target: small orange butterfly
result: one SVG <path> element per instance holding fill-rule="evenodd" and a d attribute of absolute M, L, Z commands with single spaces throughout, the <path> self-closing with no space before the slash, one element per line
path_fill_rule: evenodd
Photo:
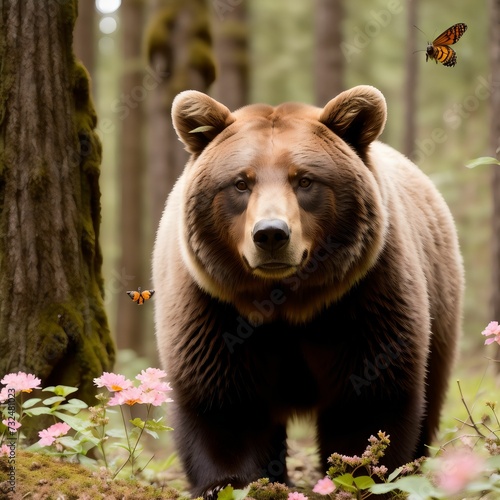
<path fill-rule="evenodd" d="M 450 27 L 435 39 L 432 43 L 428 43 L 426 51 L 426 62 L 429 58 L 436 61 L 436 65 L 439 62 L 448 67 L 452 67 L 455 66 L 457 59 L 456 53 L 449 45 L 455 44 L 467 30 L 467 25 L 463 23 L 459 23 Z"/>
<path fill-rule="evenodd" d="M 128 291 L 126 292 L 129 296 L 135 303 L 136 301 L 138 305 L 143 305 L 145 301 L 150 299 L 156 291 L 152 290 L 146 290 L 142 291 L 140 286 L 137 290 L 138 291 Z"/>

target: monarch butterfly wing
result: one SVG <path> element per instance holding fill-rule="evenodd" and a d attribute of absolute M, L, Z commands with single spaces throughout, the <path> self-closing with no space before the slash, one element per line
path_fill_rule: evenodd
<path fill-rule="evenodd" d="M 141 294 L 144 300 L 149 300 L 155 292 L 154 290 L 146 290 L 141 293 L 143 294 Z"/>
<path fill-rule="evenodd" d="M 138 302 L 141 296 L 141 294 L 137 291 L 128 291 L 126 292 L 129 296 L 134 302 Z"/>
<path fill-rule="evenodd" d="M 434 54 L 436 61 L 441 62 L 444 66 L 451 67 L 455 66 L 457 60 L 457 56 L 455 51 L 449 46 L 444 45 L 442 46 L 436 46 L 435 49 Z"/>
<path fill-rule="evenodd" d="M 432 43 L 435 47 L 440 46 L 453 44 L 457 42 L 465 32 L 467 29 L 467 25 L 463 23 L 458 23 L 449 28 L 436 38 Z"/>

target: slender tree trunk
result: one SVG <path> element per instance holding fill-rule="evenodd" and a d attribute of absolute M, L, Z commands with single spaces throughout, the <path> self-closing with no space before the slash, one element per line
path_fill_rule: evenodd
<path fill-rule="evenodd" d="M 94 77 L 96 48 L 95 43 L 96 39 L 95 34 L 96 25 L 95 27 L 96 9 L 94 0 L 80 0 L 78 7 L 78 17 L 75 24 L 74 35 L 74 50 L 76 58 L 80 60 L 92 77 Z"/>
<path fill-rule="evenodd" d="M 491 93 L 491 123 L 490 148 L 493 155 L 500 160 L 500 0 L 490 0 L 490 55 L 492 80 Z M 500 166 L 496 165 L 492 167 L 492 197 L 493 203 L 492 226 L 492 297 L 491 301 L 492 319 L 500 322 Z M 497 359 L 499 359 L 500 353 L 500 348 L 497 351 Z M 500 372 L 500 364 L 496 367 Z"/>
<path fill-rule="evenodd" d="M 142 61 L 142 48 L 143 2 L 138 0 L 124 0 L 120 8 L 122 27 L 122 43 L 125 69 L 122 79 L 120 103 L 118 107 L 121 119 L 121 136 L 119 156 L 121 193 L 120 223 L 121 235 L 121 261 L 118 269 L 124 270 L 125 275 L 134 277 L 127 283 L 128 289 L 147 288 L 147 284 L 144 280 L 145 271 L 143 245 L 143 181 L 144 177 L 143 124 L 144 102 L 148 93 L 145 83 L 144 65 Z M 141 354 L 145 354 L 144 340 L 141 336 L 142 322 L 141 308 L 134 305 L 126 294 L 122 293 L 118 297 L 117 330 L 116 334 L 118 347 L 122 349 L 132 349 Z"/>
<path fill-rule="evenodd" d="M 149 61 L 156 83 L 148 99 L 148 159 L 149 187 L 153 229 L 155 233 L 162 213 L 167 196 L 183 169 L 188 157 L 174 131 L 171 119 L 171 107 L 174 97 L 183 90 L 192 89 L 206 92 L 215 78 L 215 64 L 213 60 L 207 3 L 203 0 L 152 0 L 152 17 L 147 38 L 147 51 Z"/>
<path fill-rule="evenodd" d="M 416 47 L 416 38 L 417 12 L 418 0 L 408 0 L 407 21 L 406 69 L 404 105 L 404 126 L 403 153 L 409 157 L 412 153 L 415 147 L 416 127 L 416 118 L 417 114 L 416 105 L 417 73 L 418 65 L 418 61 L 414 54 Z"/>
<path fill-rule="evenodd" d="M 315 100 L 318 106 L 323 106 L 332 98 L 343 90 L 345 61 L 344 57 L 340 48 L 342 41 L 342 24 L 344 16 L 343 0 L 316 0 L 314 11 L 315 36 L 314 81 Z"/>
<path fill-rule="evenodd" d="M 35 374 L 46 383 L 80 386 L 79 396 L 90 402 L 94 393 L 93 378 L 112 367 L 114 352 L 103 304 L 102 257 L 99 245 L 100 206 L 99 178 L 101 146 L 95 131 L 96 117 L 89 93 L 88 73 L 75 61 L 72 51 L 72 33 L 77 11 L 77 0 L 64 1 L 47 0 L 42 10 L 37 0 L 3 0 L 0 8 L 0 143 L 0 374 L 21 370 Z"/>
<path fill-rule="evenodd" d="M 214 51 L 218 68 L 217 76 L 212 89 L 212 94 L 214 98 L 224 103 L 229 109 L 234 110 L 248 103 L 249 95 L 249 60 L 247 15 L 246 4 L 242 2 L 226 12 L 223 18 L 217 10 L 213 9 L 212 21 L 214 36 Z"/>

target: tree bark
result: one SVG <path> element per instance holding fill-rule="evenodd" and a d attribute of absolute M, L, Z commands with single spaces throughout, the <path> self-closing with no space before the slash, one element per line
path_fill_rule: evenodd
<path fill-rule="evenodd" d="M 406 66 L 406 75 L 404 93 L 405 91 L 404 102 L 404 129 L 403 152 L 406 156 L 410 157 L 415 148 L 416 122 L 417 113 L 416 106 L 417 73 L 418 61 L 414 54 L 416 47 L 416 42 L 417 8 L 418 0 L 408 0 L 407 23 Z"/>
<path fill-rule="evenodd" d="M 342 41 L 342 24 L 344 16 L 343 0 L 316 0 L 314 11 L 315 38 L 314 77 L 314 88 L 316 105 L 323 106 L 343 90 L 345 61 L 344 57 L 340 48 Z"/>
<path fill-rule="evenodd" d="M 112 367 L 114 351 L 103 303 L 104 288 L 101 272 L 102 256 L 99 244 L 100 206 L 99 181 L 101 146 L 95 130 L 96 116 L 89 94 L 88 74 L 82 65 L 76 62 L 72 50 L 72 34 L 77 11 L 77 1 L 48 0 L 42 10 L 37 0 L 4 0 L 0 5 L 1 18 L 0 49 L 1 70 L 0 81 L 0 353 L 0 374 L 21 370 L 35 374 L 46 384 L 63 384 L 81 387 L 78 396 L 90 402 L 94 393 L 93 378 Z"/>
<path fill-rule="evenodd" d="M 492 81 L 491 88 L 491 121 L 490 144 L 491 154 L 500 160 L 500 0 L 490 0 L 490 61 Z M 493 320 L 500 321 L 500 166 L 494 165 L 492 168 L 492 177 L 491 182 L 493 211 L 492 216 L 492 282 L 491 315 Z M 500 353 L 500 349 L 497 349 L 497 359 L 499 359 Z M 497 370 L 500 371 L 500 365 L 497 365 Z"/>
<path fill-rule="evenodd" d="M 75 55 L 82 63 L 92 77 L 94 77 L 96 48 L 95 43 L 96 39 L 95 34 L 95 16 L 96 9 L 94 0 L 82 0 L 78 6 L 78 17 L 75 24 L 74 35 L 74 49 Z"/>
<path fill-rule="evenodd" d="M 246 4 L 243 2 L 226 12 L 223 18 L 216 9 L 213 9 L 212 21 L 214 36 L 214 52 L 217 62 L 218 73 L 211 92 L 214 98 L 223 103 L 231 110 L 237 109 L 247 104 L 249 99 L 249 57 L 248 38 L 247 15 Z"/>
<path fill-rule="evenodd" d="M 174 97 L 183 90 L 190 89 L 206 92 L 215 78 L 215 65 L 212 52 L 208 10 L 205 0 L 152 0 L 152 17 L 147 36 L 147 55 L 157 84 L 149 95 L 148 102 L 148 163 L 149 187 L 153 229 L 155 234 L 167 196 L 183 169 L 188 157 L 176 135 L 171 119 L 171 108 Z"/>
<path fill-rule="evenodd" d="M 124 270 L 126 276 L 133 277 L 127 284 L 128 289 L 147 288 L 147 283 L 144 279 L 145 269 L 144 263 L 145 259 L 143 231 L 143 202 L 144 156 L 143 145 L 144 103 L 148 91 L 144 82 L 145 75 L 142 60 L 142 29 L 144 17 L 143 3 L 139 0 L 123 0 L 120 10 L 122 27 L 122 50 L 124 61 L 124 73 L 122 77 L 120 102 L 117 107 L 121 121 L 121 135 L 119 156 L 121 195 L 120 220 L 121 256 L 119 269 Z M 134 305 L 126 293 L 120 293 L 118 300 L 117 325 L 117 344 L 120 349 L 132 349 L 141 355 L 145 353 L 144 339 L 140 335 L 143 318 L 141 314 L 142 308 Z"/>

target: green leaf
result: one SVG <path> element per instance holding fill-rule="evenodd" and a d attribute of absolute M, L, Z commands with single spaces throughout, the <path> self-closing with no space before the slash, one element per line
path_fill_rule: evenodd
<path fill-rule="evenodd" d="M 58 396 L 62 396 L 64 397 L 68 395 L 77 391 L 79 389 L 74 387 L 62 385 L 57 385 L 59 386 L 50 386 L 43 389 L 42 390 L 42 391 L 51 392 L 55 393 Z"/>
<path fill-rule="evenodd" d="M 129 420 L 130 423 L 136 427 L 143 429 L 145 424 L 145 423 L 142 419 L 138 418 L 136 418 L 132 420 Z"/>
<path fill-rule="evenodd" d="M 392 482 L 395 478 L 399 476 L 402 470 L 402 467 L 400 467 L 396 469 L 388 476 L 387 480 L 388 482 Z"/>
<path fill-rule="evenodd" d="M 115 447 L 116 448 L 120 448 L 124 449 L 130 453 L 131 451 L 131 450 L 127 444 L 117 443 L 113 443 L 111 446 L 111 448 Z"/>
<path fill-rule="evenodd" d="M 76 440 L 70 436 L 63 436 L 56 439 L 64 446 L 64 447 L 73 450 L 77 453 L 81 453 L 82 451 L 82 445 L 79 440 Z"/>
<path fill-rule="evenodd" d="M 151 436 L 155 439 L 159 439 L 159 436 L 157 432 L 150 430 L 146 428 L 144 430 L 147 434 Z"/>
<path fill-rule="evenodd" d="M 69 425 L 75 430 L 80 432 L 83 431 L 91 426 L 91 424 L 88 420 L 84 420 L 80 418 L 70 415 L 64 413 L 59 411 L 55 411 L 52 413 L 61 420 Z"/>
<path fill-rule="evenodd" d="M 118 429 L 108 429 L 105 431 L 105 435 L 113 438 L 117 438 L 124 439 L 126 436 L 125 430 L 120 428 Z"/>
<path fill-rule="evenodd" d="M 249 485 L 248 487 L 242 490 L 241 489 L 237 489 L 233 491 L 233 499 L 236 500 L 245 500 L 250 490 L 250 489 Z"/>
<path fill-rule="evenodd" d="M 347 473 L 342 475 L 332 479 L 332 480 L 336 486 L 340 487 L 347 491 L 355 493 L 357 490 L 357 488 L 353 486 L 354 481 L 354 477 L 349 473 Z"/>
<path fill-rule="evenodd" d="M 59 402 L 65 401 L 66 398 L 61 396 L 55 396 L 45 399 L 43 402 L 44 405 L 48 406 L 52 405 L 56 403 L 61 403 Z"/>
<path fill-rule="evenodd" d="M 371 477 L 367 476 L 359 476 L 354 478 L 354 483 L 357 487 L 358 489 L 363 490 L 367 489 L 374 485 L 376 483 L 375 482 Z"/>
<path fill-rule="evenodd" d="M 480 157 L 473 160 L 472 160 L 465 165 L 466 167 L 471 169 L 477 167 L 477 166 L 488 165 L 500 165 L 500 161 L 493 157 Z"/>
<path fill-rule="evenodd" d="M 411 494 L 412 500 L 426 500 L 430 498 L 443 498 L 442 493 L 433 486 L 429 479 L 423 476 L 406 476 L 392 483 L 376 484 L 370 488 L 371 493 L 380 494 L 385 493 L 397 489 Z"/>
<path fill-rule="evenodd" d="M 24 413 L 29 416 L 36 416 L 44 414 L 50 414 L 52 413 L 50 408 L 44 407 L 36 407 L 34 408 L 25 410 Z"/>
<path fill-rule="evenodd" d="M 74 398 L 68 400 L 67 403 L 59 405 L 58 409 L 61 410 L 67 411 L 73 414 L 74 415 L 78 414 L 81 410 L 87 408 L 88 406 L 86 403 L 78 399 Z"/>
<path fill-rule="evenodd" d="M 214 126 L 207 125 L 201 126 L 200 126 L 188 132 L 191 133 L 196 133 L 209 131 L 214 129 Z"/>
<path fill-rule="evenodd" d="M 134 419 L 129 421 L 132 425 L 141 429 L 145 428 L 145 430 L 156 431 L 169 431 L 173 430 L 173 428 L 166 426 L 159 421 L 162 419 L 156 420 L 152 419 L 150 420 L 144 421 L 139 418 Z"/>
<path fill-rule="evenodd" d="M 217 500 L 236 500 L 234 488 L 230 485 L 228 485 L 218 493 Z"/>
<path fill-rule="evenodd" d="M 27 400 L 22 404 L 22 408 L 25 409 L 30 408 L 36 404 L 41 401 L 41 398 L 31 398 Z"/>
<path fill-rule="evenodd" d="M 81 408 L 83 409 L 88 407 L 88 405 L 83 401 L 79 399 L 75 398 L 72 398 L 68 400 L 68 404 L 70 404 L 74 406 L 75 407 Z"/>

